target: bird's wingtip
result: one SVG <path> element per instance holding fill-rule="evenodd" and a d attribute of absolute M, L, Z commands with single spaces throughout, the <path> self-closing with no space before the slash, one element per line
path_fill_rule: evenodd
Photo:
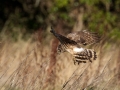
<path fill-rule="evenodd" d="M 53 33 L 54 31 L 53 27 L 51 25 L 51 29 L 50 32 Z"/>
<path fill-rule="evenodd" d="M 53 27 L 51 25 L 51 30 L 53 30 Z"/>

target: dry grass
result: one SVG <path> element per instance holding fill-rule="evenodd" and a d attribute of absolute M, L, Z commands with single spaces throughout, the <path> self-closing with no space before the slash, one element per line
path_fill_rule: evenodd
<path fill-rule="evenodd" d="M 48 45 L 44 44 L 42 37 L 38 37 L 34 41 L 31 39 L 26 42 L 22 40 L 17 43 L 3 42 L 0 45 L 0 90 L 119 90 L 120 88 L 119 83 L 120 85 L 120 74 L 119 70 L 120 66 L 120 47 L 116 44 L 112 44 L 106 43 L 97 45 L 95 48 L 98 53 L 98 59 L 96 60 L 92 63 L 87 63 L 85 64 L 83 63 L 79 65 L 74 65 L 72 59 L 71 55 L 67 53 L 64 53 L 60 55 L 56 55 L 56 47 L 58 43 L 58 41 L 56 40 L 52 40 L 47 43 L 47 44 Z M 41 36 L 41 32 L 38 32 L 36 35 Z"/>

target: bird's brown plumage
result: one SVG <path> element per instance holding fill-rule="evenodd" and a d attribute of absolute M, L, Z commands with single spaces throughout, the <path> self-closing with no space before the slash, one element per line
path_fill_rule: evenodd
<path fill-rule="evenodd" d="M 100 35 L 99 37 L 98 33 L 88 32 L 90 31 L 84 30 L 83 31 L 79 31 L 68 34 L 67 37 L 68 38 L 75 41 L 79 44 L 86 45 L 88 45 L 96 43 L 100 41 Z"/>
<path fill-rule="evenodd" d="M 74 65 L 77 61 L 78 65 L 80 63 L 86 63 L 86 59 L 87 60 L 91 62 L 93 61 L 91 60 L 96 60 L 97 56 L 95 51 L 90 49 L 83 48 L 82 49 L 81 44 L 85 45 L 94 44 L 92 43 L 97 43 L 99 41 L 99 37 L 95 34 L 97 33 L 91 33 L 87 31 L 83 30 L 85 31 L 81 31 L 73 33 L 68 34 L 67 37 L 64 36 L 57 33 L 53 30 L 53 29 L 52 27 L 50 32 L 53 33 L 53 34 L 60 42 L 61 43 L 58 47 L 58 51 L 60 52 L 64 52 L 66 51 L 72 54 L 74 62 Z"/>

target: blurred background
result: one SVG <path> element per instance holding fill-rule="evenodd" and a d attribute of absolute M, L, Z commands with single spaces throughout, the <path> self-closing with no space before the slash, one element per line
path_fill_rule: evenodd
<path fill-rule="evenodd" d="M 59 30 L 66 32 L 70 32 L 72 30 L 76 30 L 87 29 L 95 31 L 97 31 L 100 33 L 108 33 L 108 36 L 115 39 L 116 40 L 120 38 L 120 29 L 119 31 L 120 25 L 120 16 L 119 18 L 120 12 L 120 1 L 118 0 L 72 0 L 63 0 L 65 1 L 57 0 L 11 0 L 5 0 L 0 2 L 0 28 L 1 36 L 4 35 L 7 37 L 11 38 L 15 40 L 22 34 L 24 40 L 26 36 L 26 38 L 37 30 L 39 29 L 43 29 L 45 33 L 51 25 L 55 27 L 59 27 Z"/>
<path fill-rule="evenodd" d="M 119 90 L 120 88 L 118 85 L 120 84 L 120 73 L 118 69 L 120 68 L 120 0 L 2 0 L 0 3 L 0 89 L 5 90 L 61 90 L 62 88 L 66 90 L 103 90 L 101 89 L 110 90 Z M 75 66 L 73 63 L 72 58 L 68 53 L 60 54 L 62 55 L 57 55 L 56 50 L 57 46 L 59 42 L 50 32 L 50 27 L 53 26 L 56 31 L 64 35 L 68 34 L 68 33 L 76 31 L 85 29 L 90 31 L 97 32 L 101 35 L 102 39 L 100 43 L 93 47 L 98 54 L 98 59 L 92 64 L 83 64 Z M 100 82 L 94 83 L 94 79 Z M 110 89 L 112 85 L 115 88 Z M 73 79 L 69 78 L 73 76 Z M 96 78 L 99 77 L 100 79 Z"/>

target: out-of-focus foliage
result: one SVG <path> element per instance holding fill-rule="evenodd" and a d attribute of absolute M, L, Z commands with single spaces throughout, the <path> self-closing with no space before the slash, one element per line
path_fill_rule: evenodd
<path fill-rule="evenodd" d="M 0 16 L 1 14 L 0 21 L 0 31 L 3 32 L 4 30 L 8 32 L 14 32 L 13 27 L 22 28 L 21 31 L 21 32 L 25 33 L 26 32 L 32 32 L 42 27 L 46 30 L 47 26 L 61 24 L 58 22 L 62 22 L 63 26 L 72 29 L 72 28 L 77 20 L 77 14 L 74 12 L 77 11 L 80 13 L 83 13 L 83 24 L 86 29 L 92 30 L 94 31 L 95 30 L 101 33 L 102 34 L 104 33 L 109 36 L 115 39 L 119 39 L 120 37 L 120 9 L 120 0 L 2 0 L 0 4 Z M 80 12 L 81 7 L 83 10 L 83 12 Z"/>
<path fill-rule="evenodd" d="M 118 8 L 120 9 L 120 1 L 106 0 L 91 0 L 93 1 L 89 0 L 80 0 L 86 7 L 86 11 L 84 11 L 88 13 L 85 13 L 84 20 L 85 24 L 87 27 L 92 29 L 93 30 L 97 30 L 102 33 L 102 34 L 106 32 L 106 34 L 107 34 L 111 37 L 113 38 L 114 36 L 114 39 L 119 39 L 120 37 L 120 19 L 119 14 L 120 16 L 120 11 L 119 12 Z"/>

